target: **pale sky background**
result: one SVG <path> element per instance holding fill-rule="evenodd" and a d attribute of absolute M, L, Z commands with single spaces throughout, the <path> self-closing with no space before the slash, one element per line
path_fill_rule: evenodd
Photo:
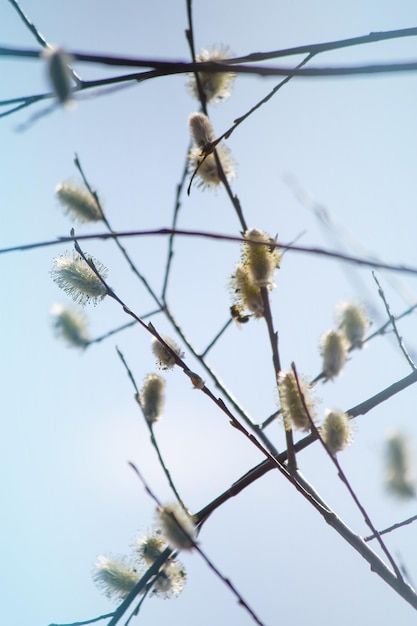
<path fill-rule="evenodd" d="M 80 353 L 53 337 L 49 312 L 53 303 L 68 301 L 49 277 L 52 259 L 68 245 L 0 256 L 3 307 L 0 335 L 2 410 L 1 462 L 2 528 L 1 623 L 13 626 L 64 624 L 89 619 L 115 609 L 92 582 L 93 567 L 98 554 L 127 554 L 133 538 L 152 526 L 154 506 L 126 462 L 136 463 L 161 501 L 173 499 L 157 462 L 128 380 L 114 349 L 120 346 L 139 384 L 155 367 L 148 334 L 136 327 Z M 299 244 L 340 249 L 342 243 L 328 238 L 311 211 L 296 198 L 286 182 L 289 175 L 369 252 L 385 261 L 416 266 L 416 194 L 417 74 L 382 76 L 293 80 L 233 134 L 228 144 L 238 165 L 238 176 L 231 186 L 240 199 L 247 223 L 289 242 L 302 234 Z M 53 191 L 59 182 L 77 176 L 72 159 L 77 152 L 115 230 L 169 227 L 188 142 L 187 117 L 199 107 L 185 87 L 184 75 L 145 82 L 99 98 L 86 94 L 72 113 L 58 110 L 19 133 L 16 128 L 28 120 L 35 107 L 1 120 L 0 248 L 67 235 L 72 224 L 57 206 Z M 215 513 L 201 532 L 201 546 L 224 574 L 229 577 L 266 624 L 350 625 L 359 623 L 414 625 L 417 614 L 370 570 L 368 566 L 275 471 L 270 473 Z M 237 55 L 334 40 L 417 25 L 417 6 L 413 0 L 333 0 L 278 2 L 274 0 L 194 0 L 195 48 L 224 43 Z M 26 0 L 22 6 L 47 39 L 70 50 L 188 61 L 185 0 L 99 2 L 95 0 Z M 156 432 L 175 482 L 191 512 L 199 510 L 263 457 L 229 425 L 225 417 L 178 370 L 167 374 L 166 409 Z M 387 319 L 370 271 L 315 257 L 290 253 L 284 257 L 272 297 L 273 316 L 279 333 L 282 366 L 288 368 L 294 360 L 300 372 L 312 378 L 320 371 L 319 336 L 332 325 L 335 307 L 343 298 L 366 302 L 377 325 Z M 227 280 L 240 256 L 237 244 L 178 239 L 168 301 L 193 344 L 202 351 L 227 320 L 230 297 Z M 339 459 L 377 528 L 383 528 L 416 513 L 415 501 L 407 504 L 389 497 L 384 488 L 384 440 L 391 429 L 404 433 L 417 450 L 416 389 L 412 387 L 357 421 L 354 443 Z M 277 398 L 265 324 L 259 319 L 239 330 L 233 325 L 209 356 L 211 365 L 257 423 L 275 410 Z M 133 624 L 238 624 L 244 626 L 254 623 L 196 554 L 181 555 L 189 576 L 186 587 L 177 600 L 148 599 Z M 320 413 L 327 407 L 348 409 L 408 374 L 410 369 L 391 337 L 378 338 L 352 357 L 342 377 L 317 389 Z M 179 227 L 239 235 L 239 224 L 224 191 L 202 191 L 195 187 L 182 199 Z M 301 471 L 353 530 L 365 535 L 369 532 L 318 444 L 298 456 Z M 146 314 L 154 305 L 134 278 L 111 242 L 90 242 L 83 247 L 109 267 L 109 283 L 137 314 Z M 416 40 L 411 38 L 321 54 L 311 66 L 416 60 Z M 238 77 L 230 99 L 209 109 L 216 134 L 221 134 L 275 85 L 275 79 Z M 47 91 L 46 68 L 41 60 L 1 60 L 0 99 Z M 167 238 L 126 240 L 126 248 L 159 294 L 167 249 Z M 0 45 L 36 49 L 37 43 L 6 0 L 0 4 Z M 416 277 L 378 272 L 393 312 L 400 313 L 416 300 Z M 408 526 L 386 539 L 390 548 L 417 583 L 416 526 Z M 86 306 L 93 337 L 128 321 L 115 303 L 107 299 L 96 307 Z M 401 322 L 400 331 L 412 355 L 417 353 L 415 315 Z M 84 79 L 114 74 L 118 71 L 80 65 L 75 66 Z M 281 424 L 276 423 L 267 432 L 280 449 L 284 446 Z M 152 319 L 159 332 L 176 338 L 168 323 L 159 315 Z M 186 353 L 186 362 L 214 386 L 194 360 Z M 102 229 L 76 226 L 78 234 Z"/>

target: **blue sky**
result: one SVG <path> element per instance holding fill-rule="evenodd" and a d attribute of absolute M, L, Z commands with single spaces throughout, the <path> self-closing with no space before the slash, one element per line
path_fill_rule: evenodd
<path fill-rule="evenodd" d="M 136 327 L 80 353 L 67 348 L 53 336 L 49 312 L 53 303 L 67 301 L 49 276 L 53 257 L 67 249 L 63 246 L 0 256 L 4 319 L 0 330 L 2 395 L 1 484 L 3 503 L 1 551 L 5 568 L 1 595 L 3 620 L 7 626 L 65 624 L 97 616 L 115 608 L 94 586 L 91 574 L 98 554 L 126 554 L 133 537 L 152 526 L 154 507 L 127 462 L 135 462 L 161 500 L 172 499 L 114 346 L 123 352 L 139 383 L 156 368 L 148 334 Z M 293 80 L 233 134 L 228 144 L 238 165 L 233 190 L 240 199 L 247 222 L 288 242 L 339 249 L 348 238 L 385 262 L 417 266 L 415 247 L 416 217 L 415 159 L 417 86 L 415 74 L 384 76 Z M 183 75 L 129 87 L 114 94 L 82 98 L 73 112 L 57 110 L 20 132 L 16 128 L 29 119 L 31 109 L 1 119 L 3 149 L 0 224 L 0 248 L 67 235 L 72 225 L 59 208 L 53 193 L 58 182 L 78 177 L 72 161 L 77 152 L 115 230 L 169 227 L 188 143 L 187 118 L 198 106 L 185 87 Z M 415 623 L 414 611 L 382 582 L 278 474 L 270 473 L 214 514 L 201 533 L 201 545 L 225 575 L 229 576 L 267 625 L 281 622 L 342 625 L 372 621 L 381 625 Z M 236 55 L 346 38 L 417 25 L 417 10 L 412 1 L 245 1 L 193 2 L 196 48 L 226 43 Z M 168 465 L 188 508 L 197 511 L 263 458 L 178 370 L 167 374 L 166 409 L 156 432 Z M 190 58 L 184 34 L 187 22 L 184 0 L 112 3 L 27 0 L 23 7 L 47 40 L 73 50 L 178 60 Z M 312 378 L 320 371 L 319 336 L 332 325 L 335 307 L 343 299 L 359 300 L 369 306 L 376 325 L 387 318 L 370 271 L 318 257 L 289 253 L 284 257 L 271 298 L 284 369 L 294 360 L 300 372 Z M 227 319 L 230 296 L 228 281 L 240 254 L 237 244 L 183 239 L 177 241 L 168 300 L 191 342 L 203 350 Z M 378 529 L 415 514 L 415 505 L 388 498 L 383 486 L 383 444 L 391 429 L 404 432 L 416 450 L 416 390 L 412 387 L 357 421 L 354 444 L 340 456 L 344 469 Z M 275 410 L 277 398 L 265 325 L 259 319 L 239 330 L 233 325 L 208 357 L 211 365 L 257 423 Z M 251 624 L 250 618 L 196 555 L 183 555 L 189 581 L 177 600 L 149 599 L 136 623 Z M 321 411 L 327 407 L 350 408 L 409 373 L 410 369 L 391 336 L 374 339 L 364 351 L 354 353 L 342 377 L 317 389 Z M 182 198 L 179 227 L 239 235 L 239 224 L 225 193 L 194 189 Z M 324 453 L 315 445 L 298 456 L 301 471 L 355 532 L 368 533 Z M 129 271 L 111 242 L 93 242 L 83 247 L 109 267 L 109 283 L 139 316 L 151 310 L 154 304 Z M 275 86 L 275 80 L 241 76 L 236 81 L 231 98 L 208 111 L 218 136 Z M 415 39 L 405 39 L 319 55 L 316 65 L 415 60 Z M 1 99 L 42 92 L 48 88 L 43 62 L 2 59 Z M 167 246 L 165 238 L 126 240 L 126 248 L 157 291 L 161 289 Z M 416 277 L 378 273 L 393 312 L 399 313 L 416 300 Z M 38 45 L 8 2 L 0 7 L 0 44 L 26 48 Z M 94 337 L 128 321 L 116 303 L 107 300 L 86 310 Z M 417 556 L 413 525 L 390 536 L 386 543 L 415 580 Z M 344 235 L 336 242 L 322 229 L 309 206 L 324 205 Z M 415 316 L 402 321 L 400 331 L 410 352 L 416 354 Z M 79 64 L 76 68 L 84 78 L 112 75 L 116 72 Z M 169 323 L 160 314 L 152 320 L 160 333 L 174 336 Z M 273 424 L 268 433 L 279 448 L 284 447 L 281 424 Z M 290 176 L 306 195 L 302 203 L 287 182 Z M 97 228 L 76 226 L 77 232 L 96 232 Z M 187 363 L 198 371 L 198 364 L 186 353 Z"/>

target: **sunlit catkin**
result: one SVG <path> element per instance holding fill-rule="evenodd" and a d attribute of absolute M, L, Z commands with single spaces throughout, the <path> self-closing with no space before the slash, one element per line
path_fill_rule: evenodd
<path fill-rule="evenodd" d="M 168 504 L 157 508 L 157 519 L 161 528 L 164 537 L 171 548 L 179 550 L 188 550 L 193 548 L 195 544 L 197 536 L 196 528 L 191 518 L 179 505 L 173 504 Z"/>
<path fill-rule="evenodd" d="M 287 429 L 293 428 L 304 432 L 310 430 L 311 424 L 309 416 L 314 422 L 316 418 L 315 411 L 314 402 L 311 396 L 309 388 L 307 384 L 302 378 L 298 377 L 299 383 L 303 398 L 301 397 L 293 371 L 280 371 L 278 378 L 278 387 L 280 403 L 285 426 Z"/>
<path fill-rule="evenodd" d="M 230 96 L 230 91 L 236 76 L 235 72 L 217 72 L 203 71 L 198 73 L 200 84 L 205 96 L 207 103 L 212 102 L 218 102 L 227 98 Z M 228 47 L 224 46 L 214 46 L 207 49 L 202 49 L 196 57 L 197 62 L 217 62 L 222 61 L 227 63 L 227 57 L 232 56 Z M 189 74 L 187 82 L 187 87 L 195 98 L 199 100 L 200 96 L 195 76 L 194 74 Z"/>
<path fill-rule="evenodd" d="M 343 450 L 351 441 L 352 437 L 349 416 L 345 413 L 338 410 L 327 410 L 322 424 L 320 430 L 322 438 L 327 448 L 333 455 Z"/>
<path fill-rule="evenodd" d="M 69 182 L 60 183 L 56 188 L 56 195 L 59 202 L 64 209 L 66 213 L 79 222 L 96 222 L 102 220 L 102 213 L 94 196 L 88 190 L 75 185 Z"/>
<path fill-rule="evenodd" d="M 62 255 L 54 259 L 52 269 L 50 273 L 55 283 L 76 302 L 83 305 L 91 301 L 95 304 L 106 296 L 108 290 L 99 277 L 106 278 L 107 270 L 101 262 L 89 256 L 87 263 L 76 251 L 67 251 Z M 89 262 L 93 264 L 99 276 L 95 272 L 90 265 Z"/>
<path fill-rule="evenodd" d="M 190 115 L 188 122 L 190 132 L 194 145 L 190 150 L 188 156 L 189 169 L 191 173 L 195 172 L 198 180 L 197 186 L 204 188 L 216 187 L 221 183 L 223 175 L 229 182 L 236 176 L 235 163 L 231 157 L 229 148 L 223 143 L 219 143 L 216 147 L 217 162 L 215 154 L 209 151 L 210 145 L 215 139 L 214 131 L 210 121 L 205 114 L 196 112 Z"/>
<path fill-rule="evenodd" d="M 208 144 L 215 140 L 215 134 L 211 123 L 208 117 L 204 113 L 195 112 L 190 115 L 188 122 L 191 136 L 196 147 L 203 148 Z"/>
<path fill-rule="evenodd" d="M 140 576 L 126 557 L 113 557 L 99 556 L 95 568 L 94 579 L 98 587 L 103 591 L 106 596 L 117 600 L 124 599 L 130 592 L 140 579 Z"/>
<path fill-rule="evenodd" d="M 172 352 L 180 358 L 182 358 L 184 355 L 180 348 L 175 341 L 167 337 L 163 337 L 164 342 L 170 349 L 169 351 L 166 346 L 161 343 L 157 338 L 153 338 L 151 344 L 152 350 L 157 360 L 157 364 L 159 368 L 165 370 L 169 370 L 173 368 L 176 362 L 175 356 L 172 353 Z"/>
<path fill-rule="evenodd" d="M 230 279 L 230 285 L 233 296 L 239 306 L 250 311 L 255 317 L 263 317 L 264 313 L 264 305 L 260 287 L 253 283 L 248 267 L 242 264 L 239 264 Z"/>
<path fill-rule="evenodd" d="M 242 264 L 246 266 L 250 275 L 252 283 L 260 287 L 266 287 L 273 285 L 273 276 L 280 263 L 280 254 L 276 246 L 276 240 L 271 238 L 264 232 L 255 228 L 246 230 L 244 236 L 247 241 L 242 245 Z"/>

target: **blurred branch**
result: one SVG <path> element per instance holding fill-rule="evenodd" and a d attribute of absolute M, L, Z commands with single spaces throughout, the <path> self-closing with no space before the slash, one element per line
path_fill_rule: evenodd
<path fill-rule="evenodd" d="M 47 41 L 27 15 L 22 9 L 16 0 L 9 0 L 10 4 L 12 5 L 19 15 L 26 26 L 34 36 L 38 43 L 43 47 L 49 49 L 52 47 Z M 76 72 L 69 66 L 67 66 L 73 79 L 77 85 L 81 85 L 82 81 Z"/>
<path fill-rule="evenodd" d="M 34 36 L 37 42 L 43 47 L 49 47 L 49 45 L 44 37 L 25 13 L 16 0 L 9 0 L 10 3 L 17 12 L 26 26 Z"/>
<path fill-rule="evenodd" d="M 116 67 L 152 68 L 156 71 L 146 78 L 153 78 L 171 75 L 176 75 L 200 72 L 209 72 L 216 73 L 233 72 L 237 74 L 259 76 L 264 77 L 289 76 L 311 78 L 346 76 L 408 72 L 413 72 L 417 70 L 417 61 L 405 61 L 401 62 L 325 67 L 303 68 L 287 68 L 279 67 L 242 65 L 225 62 L 194 62 L 148 59 L 139 59 L 124 57 L 95 54 L 88 54 L 75 51 L 65 50 L 75 61 Z M 41 57 L 40 50 L 15 48 L 1 46 L 0 51 L 0 57 L 36 59 Z M 111 81 L 116 84 L 120 77 L 115 77 Z M 79 88 L 83 89 L 83 82 Z"/>

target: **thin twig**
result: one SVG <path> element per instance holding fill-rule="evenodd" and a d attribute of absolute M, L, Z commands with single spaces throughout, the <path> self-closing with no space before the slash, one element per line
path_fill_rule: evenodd
<path fill-rule="evenodd" d="M 406 28 L 397 30 L 374 32 L 369 33 L 368 35 L 322 43 L 305 45 L 275 51 L 251 53 L 245 56 L 228 59 L 228 63 L 254 62 L 297 55 L 314 54 L 314 55 L 334 50 L 338 50 L 360 45 L 365 45 L 390 40 L 409 37 L 417 37 L 417 28 Z"/>
<path fill-rule="evenodd" d="M 101 240 L 123 238 L 155 236 L 169 236 L 173 234 L 180 236 L 213 239 L 226 242 L 235 242 L 239 243 L 252 241 L 239 236 L 229 235 L 205 231 L 180 229 L 174 230 L 170 228 L 160 228 L 147 230 L 119 231 L 81 235 L 77 236 L 78 241 Z M 345 254 L 335 251 L 317 247 L 297 246 L 280 242 L 279 248 L 291 252 L 321 256 L 354 264 L 365 267 L 417 275 L 417 267 L 400 264 L 391 264 L 352 255 Z M 53 246 L 74 241 L 71 236 L 61 236 L 57 238 L 45 241 L 0 248 L 0 254 L 9 253 Z M 253 241 L 254 245 L 272 245 Z"/>
<path fill-rule="evenodd" d="M 391 324 L 391 320 L 389 320 L 363 340 L 365 344 L 367 342 L 379 335 L 384 335 L 386 330 Z M 396 316 L 393 316 L 393 320 L 398 321 L 405 317 L 409 315 L 417 309 L 417 303 L 412 305 L 408 308 L 402 313 Z"/>
<path fill-rule="evenodd" d="M 336 455 L 332 454 L 323 439 L 319 430 L 316 426 L 312 418 L 308 407 L 305 401 L 304 395 L 300 384 L 296 368 L 293 362 L 291 366 L 296 382 L 298 390 L 303 406 L 305 412 L 310 423 L 310 427 L 312 432 L 320 442 L 330 459 L 337 469 L 338 475 L 345 486 L 360 512 L 363 516 L 365 522 L 375 535 L 382 550 L 383 550 L 399 580 L 404 581 L 401 573 L 396 563 L 372 522 L 366 510 L 361 503 L 358 498 L 340 465 Z"/>
<path fill-rule="evenodd" d="M 233 320 L 232 320 L 231 316 L 215 336 L 205 349 L 204 351 L 200 353 L 200 358 L 204 358 L 224 333 L 231 324 Z"/>
<path fill-rule="evenodd" d="M 265 434 L 258 430 L 251 420 L 219 379 L 208 365 L 203 356 L 199 355 L 175 320 L 166 302 L 160 303 L 154 291 L 150 288 L 149 284 L 144 277 L 139 272 L 131 260 L 127 252 L 121 245 L 116 238 L 116 242 L 123 255 L 128 262 L 132 270 L 141 281 L 154 299 L 164 312 L 167 318 L 171 323 L 178 334 L 193 354 L 200 362 L 214 382 L 224 395 L 232 404 L 243 420 L 250 428 L 254 429 L 263 443 L 272 455 L 276 455 L 276 450 Z M 105 215 L 97 193 L 92 188 L 84 172 L 77 155 L 75 158 L 75 164 L 80 173 L 87 188 L 95 200 L 101 212 L 103 220 L 109 230 L 109 237 L 114 237 L 116 234 L 112 229 Z M 193 373 L 187 368 L 183 370 L 190 378 L 194 385 Z M 167 351 L 172 352 L 169 346 Z M 166 342 L 159 338 L 163 344 Z M 70 239 L 73 243 L 72 235 Z M 107 284 L 105 288 L 109 289 Z M 82 239 L 79 236 L 78 240 Z M 170 231 L 175 233 L 177 231 Z"/>
<path fill-rule="evenodd" d="M 165 302 L 172 262 L 174 254 L 174 245 L 175 231 L 181 205 L 180 199 L 185 184 L 188 171 L 188 167 L 187 158 L 185 158 L 183 170 L 180 181 L 177 186 L 174 210 L 173 212 L 172 227 L 173 232 L 169 237 L 168 248 L 168 252 L 163 284 L 161 298 L 162 302 Z M 187 150 L 187 154 L 188 156 L 189 148 Z"/>
<path fill-rule="evenodd" d="M 109 221 L 104 212 L 97 192 L 93 190 L 84 172 L 77 154 L 75 154 L 74 163 L 80 174 L 88 190 L 95 200 L 100 210 L 102 216 L 102 220 L 111 235 L 114 235 L 113 238 L 116 244 L 129 266 L 131 270 L 139 280 L 140 280 L 159 308 L 163 308 L 162 304 L 144 276 L 138 269 L 122 244 L 121 244 L 117 235 L 111 226 Z"/>
<path fill-rule="evenodd" d="M 230 411 L 221 399 L 216 397 L 205 384 L 199 375 L 190 370 L 181 356 L 175 352 L 172 348 L 158 332 L 151 322 L 147 324 L 127 306 L 124 302 L 108 284 L 97 270 L 93 262 L 87 258 L 85 254 L 80 247 L 77 239 L 73 236 L 74 247 L 77 252 L 91 269 L 102 284 L 106 291 L 106 295 L 116 301 L 122 308 L 125 313 L 133 318 L 143 328 L 162 344 L 167 351 L 172 357 L 175 364 L 182 369 L 184 374 L 189 378 L 194 387 L 206 394 L 226 415 L 234 427 L 239 431 L 267 457 L 275 463 L 275 449 L 269 441 L 267 437 L 261 431 L 259 434 L 266 444 L 262 445 L 243 425 Z M 251 421 L 250 425 L 257 430 Z M 281 470 L 284 471 L 282 467 L 277 467 Z M 272 448 L 270 452 L 268 448 Z"/>
<path fill-rule="evenodd" d="M 416 371 L 416 366 L 410 356 L 405 346 L 402 338 L 399 334 L 395 319 L 391 312 L 390 307 L 387 301 L 383 290 L 376 276 L 375 272 L 372 272 L 373 278 L 377 285 L 378 289 L 378 293 L 381 298 L 383 302 L 388 316 L 401 351 L 413 371 Z"/>
<path fill-rule="evenodd" d="M 253 610 L 244 599 L 242 595 L 237 590 L 233 583 L 221 573 L 211 560 L 190 535 L 173 514 L 171 514 L 172 522 L 178 526 L 181 534 L 185 535 L 193 549 L 201 556 L 208 566 L 215 574 L 229 589 L 238 600 L 238 604 L 244 608 L 258 625 L 264 626 Z M 138 469 L 134 464 L 129 463 L 136 473 L 142 484 L 147 494 L 151 497 L 158 507 L 161 507 L 161 503 L 149 486 Z"/>
<path fill-rule="evenodd" d="M 147 420 L 143 410 L 143 408 L 140 396 L 140 392 L 135 380 L 133 373 L 128 365 L 124 356 L 120 349 L 116 346 L 117 353 L 123 365 L 135 391 L 135 398 L 142 412 L 146 424 L 149 430 L 151 443 L 155 450 L 162 469 L 173 492 L 180 506 L 186 511 L 186 508 L 172 479 L 172 477 L 166 465 L 154 434 L 153 425 Z"/>
<path fill-rule="evenodd" d="M 278 345 L 278 333 L 274 329 L 273 320 L 270 305 L 268 289 L 265 287 L 261 287 L 261 295 L 263 303 L 264 312 L 264 318 L 267 326 L 269 339 L 272 352 L 272 359 L 276 384 L 278 385 L 279 374 L 281 370 L 281 368 Z M 292 428 L 286 428 L 285 433 L 288 456 L 288 468 L 291 473 L 296 470 L 296 458 L 294 448 Z"/>
<path fill-rule="evenodd" d="M 195 64 L 197 60 L 196 55 L 194 33 L 193 25 L 192 8 L 192 0 L 186 0 L 187 17 L 188 23 L 188 28 L 186 31 L 186 37 L 190 48 L 191 56 L 193 63 Z M 200 101 L 203 112 L 207 115 L 207 102 L 206 95 L 202 86 L 199 73 L 197 71 L 193 71 L 196 83 Z"/>
<path fill-rule="evenodd" d="M 27 27 L 34 36 L 38 43 L 43 47 L 49 49 L 51 48 L 51 46 L 37 28 L 27 15 L 22 9 L 16 0 L 8 0 L 15 9 Z M 78 75 L 70 66 L 67 67 L 70 73 L 76 84 L 80 85 L 82 82 L 81 78 Z"/>
<path fill-rule="evenodd" d="M 86 345 L 86 347 L 87 347 L 93 344 L 99 343 L 109 338 L 109 337 L 135 325 L 136 322 L 132 321 L 122 325 L 109 331 L 102 335 L 90 340 Z"/>
<path fill-rule="evenodd" d="M 277 51 L 261 53 L 251 53 L 245 56 L 227 60 L 228 64 L 237 65 L 243 62 L 256 62 L 273 58 L 288 57 L 297 54 L 307 54 L 309 57 L 332 50 L 367 44 L 399 38 L 417 36 L 417 28 L 405 29 L 375 33 L 355 38 L 296 47 Z M 140 82 L 144 80 L 161 76 L 160 68 L 150 71 L 90 81 L 81 81 L 74 71 L 73 76 L 79 86 L 74 91 L 90 89 L 97 86 L 112 85 L 126 81 L 133 81 Z M 54 97 L 53 93 L 36 96 L 23 97 L 23 104 L 0 115 L 2 117 L 9 115 L 25 107 L 32 105 L 40 99 Z M 26 24 L 32 31 L 42 46 L 46 41 L 40 34 L 27 17 L 19 8 L 20 13 Z M 189 19 L 190 27 L 186 33 L 193 53 L 192 57 L 195 63 L 194 39 L 191 20 Z M 206 113 L 205 96 L 201 88 L 198 71 L 194 71 L 203 109 Z M 156 67 L 165 67 L 167 62 L 145 60 L 140 66 L 145 67 L 149 66 Z M 17 50 L 3 48 L 1 52 L 5 55 L 20 54 Z M 39 56 L 39 52 L 31 55 L 23 54 L 23 56 Z M 9 102 L 5 100 L 0 102 L 0 106 Z M 16 8 L 17 3 L 10 0 Z M 204 71 L 213 71 L 206 67 Z"/>
<path fill-rule="evenodd" d="M 189 44 L 193 63 L 196 67 L 193 72 L 197 87 L 202 112 L 207 116 L 208 115 L 207 106 L 207 99 L 201 82 L 199 73 L 197 69 L 200 63 L 196 63 L 196 56 L 194 35 L 192 13 L 192 0 L 186 0 L 188 24 L 188 28 L 186 32 L 187 40 Z M 242 211 L 239 199 L 232 191 L 217 151 L 213 144 L 213 154 L 215 161 L 218 175 L 221 182 L 225 188 L 227 194 L 232 203 L 238 217 L 242 230 L 246 232 L 247 226 Z M 187 191 L 188 196 L 190 194 L 191 186 L 195 175 L 209 153 L 207 153 L 197 167 L 191 178 Z"/>
<path fill-rule="evenodd" d="M 228 139 L 238 126 L 242 123 L 262 106 L 266 103 L 286 84 L 294 77 L 292 76 L 287 76 L 278 84 L 263 98 L 246 113 L 233 121 L 233 125 L 218 138 L 215 143 L 217 144 L 220 140 L 224 139 Z M 313 58 L 313 54 L 309 54 L 306 58 L 301 61 L 294 69 L 300 69 Z"/>
<path fill-rule="evenodd" d="M 388 527 L 378 532 L 379 535 L 383 535 L 391 532 L 398 529 L 417 521 L 417 515 L 415 515 L 401 522 L 399 522 Z M 375 534 L 373 534 L 366 537 L 365 536 L 363 541 L 368 542 L 375 539 L 378 536 Z"/>
<path fill-rule="evenodd" d="M 279 415 L 280 415 L 281 411 L 279 408 L 261 423 L 259 424 L 259 428 L 262 430 L 269 426 L 272 422 L 276 420 Z"/>
<path fill-rule="evenodd" d="M 102 335 L 90 340 L 86 345 L 87 347 L 93 344 L 99 343 L 120 332 L 135 325 L 137 321 L 132 321 L 113 329 Z M 161 312 L 161 308 L 139 316 L 144 320 L 147 319 Z"/>
<path fill-rule="evenodd" d="M 48 626 L 85 626 L 89 624 L 95 623 L 102 620 L 110 618 L 114 616 L 114 612 L 112 613 L 104 614 L 100 616 L 87 620 L 65 624 L 51 624 Z"/>

